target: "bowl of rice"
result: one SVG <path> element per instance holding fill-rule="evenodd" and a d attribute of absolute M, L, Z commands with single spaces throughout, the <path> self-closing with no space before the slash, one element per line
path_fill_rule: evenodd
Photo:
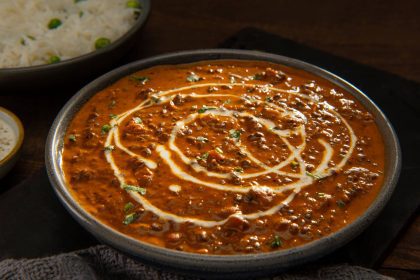
<path fill-rule="evenodd" d="M 134 39 L 146 22 L 150 9 L 150 0 L 36 0 L 30 1 L 22 0 L 0 1 L 0 70 L 0 89 L 10 91 L 45 90 L 54 85 L 77 84 L 83 82 L 111 68 L 127 51 L 134 42 Z"/>

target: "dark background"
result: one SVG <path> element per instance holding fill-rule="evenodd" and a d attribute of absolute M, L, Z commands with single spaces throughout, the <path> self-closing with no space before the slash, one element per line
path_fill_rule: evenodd
<path fill-rule="evenodd" d="M 369 1 L 365 0 L 341 1 L 325 0 L 321 1 L 273 0 L 256 1 L 246 0 L 229 1 L 225 0 L 179 0 L 175 1 L 157 0 L 152 2 L 152 10 L 147 24 L 136 41 L 136 46 L 120 63 L 172 51 L 216 47 L 226 39 L 245 27 L 256 27 L 317 49 L 386 71 L 420 83 L 420 1 Z M 4 179 L 0 180 L 0 194 L 26 180 L 43 168 L 45 139 L 51 124 L 58 111 L 68 98 L 77 91 L 80 85 L 64 85 L 48 95 L 41 91 L 31 91 L 19 96 L 0 92 L 0 104 L 16 113 L 24 123 L 26 135 L 21 157 L 17 165 Z M 379 272 L 401 278 L 413 278 L 420 277 L 420 218 L 418 213 L 402 233 L 395 245 L 378 268 Z"/>

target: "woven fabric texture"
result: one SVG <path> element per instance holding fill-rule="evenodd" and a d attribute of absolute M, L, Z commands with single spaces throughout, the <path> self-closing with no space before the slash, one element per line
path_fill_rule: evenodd
<path fill-rule="evenodd" d="M 0 263 L 0 279 L 40 279 L 44 280 L 49 279 L 79 279 L 83 280 L 98 279 L 135 279 L 190 280 L 198 278 L 188 277 L 157 269 L 132 259 L 104 245 L 100 245 L 86 249 L 69 253 L 61 254 L 49 257 L 36 259 L 6 259 Z M 277 280 L 290 280 L 335 279 L 339 280 L 348 279 L 391 279 L 372 270 L 356 266 L 342 265 L 333 266 L 300 270 L 299 272 L 287 273 L 271 278 Z"/>

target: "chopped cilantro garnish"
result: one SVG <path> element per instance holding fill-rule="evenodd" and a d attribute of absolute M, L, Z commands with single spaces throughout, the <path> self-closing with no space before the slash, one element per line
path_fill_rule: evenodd
<path fill-rule="evenodd" d="M 242 133 L 238 130 L 232 129 L 230 130 L 229 131 L 229 135 L 232 139 L 233 138 L 239 139 L 241 134 Z"/>
<path fill-rule="evenodd" d="M 109 114 L 109 117 L 112 119 L 116 119 L 118 116 L 119 115 L 113 114 Z"/>
<path fill-rule="evenodd" d="M 293 167 L 294 168 L 299 166 L 299 163 L 298 162 L 293 160 L 294 161 L 290 162 L 291 167 Z"/>
<path fill-rule="evenodd" d="M 254 81 L 255 80 L 262 80 L 264 76 L 262 73 L 258 73 L 256 74 L 252 77 Z"/>
<path fill-rule="evenodd" d="M 273 100 L 273 98 L 268 96 L 269 97 L 266 97 L 265 101 L 268 102 L 272 102 Z"/>
<path fill-rule="evenodd" d="M 133 203 L 129 202 L 125 204 L 124 207 L 124 212 L 127 212 L 134 208 L 134 207 Z"/>
<path fill-rule="evenodd" d="M 111 145 L 104 147 L 104 150 L 107 151 L 111 151 L 115 150 L 115 147 L 112 145 Z"/>
<path fill-rule="evenodd" d="M 153 102 L 158 103 L 162 100 L 158 97 L 154 95 L 152 95 L 151 98 Z"/>
<path fill-rule="evenodd" d="M 339 208 L 343 208 L 347 205 L 346 204 L 345 202 L 341 200 L 337 200 L 336 203 Z"/>
<path fill-rule="evenodd" d="M 204 78 L 202 78 L 197 75 L 193 73 L 191 75 L 187 76 L 186 80 L 190 82 L 196 82 L 201 80 Z"/>
<path fill-rule="evenodd" d="M 318 180 L 322 179 L 322 176 L 314 174 L 310 172 L 306 171 L 306 175 L 313 178 L 313 179 Z"/>
<path fill-rule="evenodd" d="M 242 172 L 244 171 L 242 167 L 235 167 L 234 170 L 234 172 L 240 173 L 244 173 Z"/>
<path fill-rule="evenodd" d="M 72 142 L 76 142 L 76 136 L 74 134 L 70 134 L 72 135 L 69 135 L 68 139 Z"/>
<path fill-rule="evenodd" d="M 271 247 L 273 248 L 277 248 L 282 246 L 282 242 L 279 236 L 277 234 L 276 236 L 275 234 L 274 239 L 271 243 Z"/>
<path fill-rule="evenodd" d="M 111 130 L 112 126 L 108 124 L 106 124 L 102 126 L 101 131 L 103 134 L 107 133 Z"/>
<path fill-rule="evenodd" d="M 146 193 L 146 189 L 138 186 L 132 185 L 124 184 L 123 183 L 122 188 L 127 191 L 132 191 L 140 193 L 141 195 L 145 195 Z"/>
<path fill-rule="evenodd" d="M 142 119 L 139 117 L 134 117 L 133 119 L 136 124 L 141 124 L 142 123 Z"/>
<path fill-rule="evenodd" d="M 201 113 L 205 113 L 206 111 L 218 109 L 215 107 L 208 107 L 205 105 L 203 105 L 203 107 L 197 110 L 199 111 L 196 112 Z"/>
<path fill-rule="evenodd" d="M 138 215 L 137 213 L 131 213 L 127 215 L 126 215 L 124 219 L 123 224 L 127 225 L 133 223 L 136 219 L 137 221 Z"/>
<path fill-rule="evenodd" d="M 207 151 L 205 154 L 204 152 L 201 156 L 197 156 L 197 159 L 200 160 L 206 161 L 208 159 L 209 155 L 209 154 Z"/>

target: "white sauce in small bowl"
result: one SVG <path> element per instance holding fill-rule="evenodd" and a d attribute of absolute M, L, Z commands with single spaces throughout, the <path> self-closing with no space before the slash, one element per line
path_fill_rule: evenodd
<path fill-rule="evenodd" d="M 14 153 L 16 146 L 20 146 L 22 142 L 20 138 L 24 136 L 19 134 L 23 134 L 23 130 L 22 126 L 16 116 L 14 116 L 12 112 L 9 111 L 4 108 L 0 107 L 0 167 L 5 164 L 4 160 L 12 153 Z"/>
<path fill-rule="evenodd" d="M 15 131 L 10 124 L 6 122 L 3 118 L 0 118 L 0 161 L 4 159 L 11 152 L 15 146 L 17 142 L 17 136 Z"/>
<path fill-rule="evenodd" d="M 23 142 L 24 134 L 24 129 L 19 119 L 13 113 L 2 107 L 0 107 L 0 179 L 8 173 L 17 161 L 21 147 Z"/>

